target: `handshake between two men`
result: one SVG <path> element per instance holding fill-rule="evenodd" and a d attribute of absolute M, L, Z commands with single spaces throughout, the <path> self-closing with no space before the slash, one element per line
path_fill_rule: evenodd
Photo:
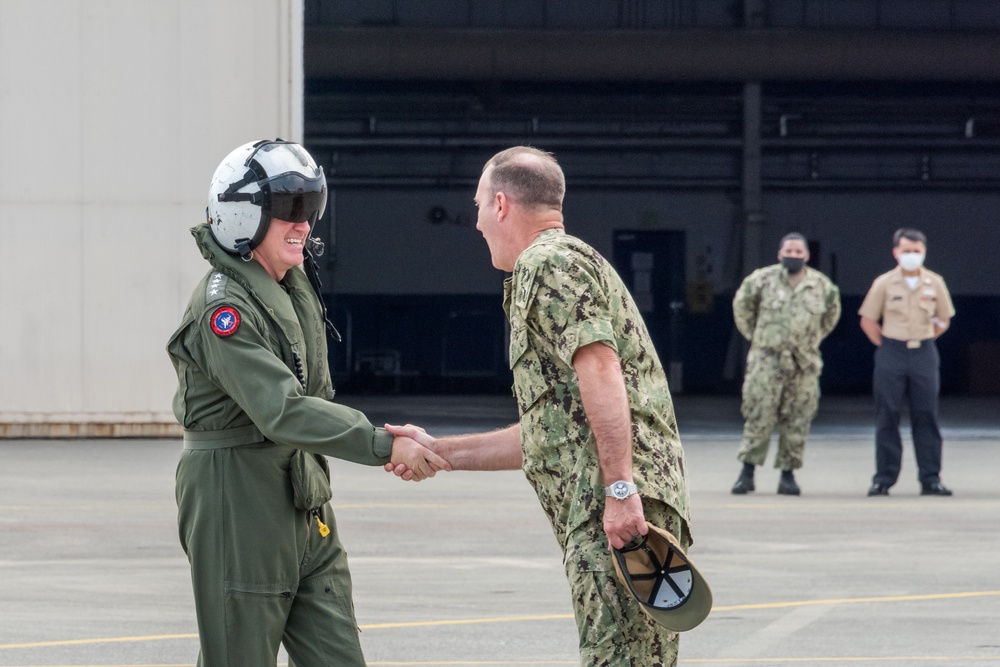
<path fill-rule="evenodd" d="M 386 424 L 384 428 L 395 436 L 390 463 L 385 464 L 385 470 L 404 480 L 420 481 L 433 476 L 439 471 L 464 470 L 519 470 L 522 464 L 522 455 L 519 424 L 515 424 L 499 430 L 482 433 L 435 438 L 419 427 L 408 424 L 404 426 Z"/>
<path fill-rule="evenodd" d="M 433 476 L 441 470 L 452 471 L 452 465 L 434 450 L 436 439 L 429 435 L 422 428 L 411 425 L 397 426 L 386 424 L 384 428 L 395 436 L 393 443 L 390 462 L 384 465 L 386 472 L 392 472 L 404 480 L 418 482 Z"/>
<path fill-rule="evenodd" d="M 384 466 L 385 470 L 404 480 L 421 481 L 442 470 L 489 471 L 522 469 L 521 426 L 515 423 L 505 428 L 489 432 L 435 438 L 419 427 L 408 424 L 404 426 L 385 424 L 386 430 L 395 436 L 391 461 Z M 637 536 L 647 534 L 647 529 L 641 497 L 634 493 L 623 500 L 604 504 L 602 525 L 610 546 L 620 548 Z"/>

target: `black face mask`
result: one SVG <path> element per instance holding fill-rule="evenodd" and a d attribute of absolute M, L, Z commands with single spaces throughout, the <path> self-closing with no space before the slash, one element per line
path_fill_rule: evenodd
<path fill-rule="evenodd" d="M 794 274 L 798 273 L 803 269 L 805 261 L 804 258 L 798 257 L 786 257 L 781 257 L 781 265 L 787 270 L 789 274 Z"/>

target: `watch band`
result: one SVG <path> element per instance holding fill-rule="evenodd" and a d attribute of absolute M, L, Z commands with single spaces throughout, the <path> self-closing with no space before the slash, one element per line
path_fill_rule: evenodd
<path fill-rule="evenodd" d="M 623 500 L 638 493 L 638 490 L 636 484 L 622 480 L 620 480 L 605 488 L 605 496 Z"/>

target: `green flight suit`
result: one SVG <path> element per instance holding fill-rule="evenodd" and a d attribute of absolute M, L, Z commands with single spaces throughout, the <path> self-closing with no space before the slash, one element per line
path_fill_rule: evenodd
<path fill-rule="evenodd" d="M 772 434 L 777 427 L 779 438 L 775 466 L 785 471 L 802 468 L 805 445 L 811 423 L 817 412 L 820 395 L 819 379 L 822 366 L 819 345 L 835 326 L 841 314 L 839 290 L 825 275 L 812 268 L 802 268 L 806 273 L 794 288 L 782 264 L 775 264 L 755 271 L 743 281 L 733 300 L 734 319 L 738 329 L 751 344 L 744 378 L 742 412 L 745 419 L 744 434 L 737 460 L 759 466 L 764 463 Z"/>
<path fill-rule="evenodd" d="M 369 465 L 383 464 L 390 459 L 392 435 L 371 425 L 362 413 L 331 402 L 334 394 L 328 368 L 325 331 L 320 302 L 301 267 L 293 267 L 279 284 L 255 261 L 245 262 L 219 248 L 205 224 L 191 230 L 202 253 L 213 267 L 196 288 L 180 325 L 167 346 L 180 383 L 172 407 L 185 432 L 185 447 L 177 467 L 176 488 L 180 541 L 190 561 L 201 647 L 199 667 L 273 667 L 282 641 L 297 667 L 365 665 L 357 633 L 346 554 L 339 540 L 332 511 L 327 455 Z"/>

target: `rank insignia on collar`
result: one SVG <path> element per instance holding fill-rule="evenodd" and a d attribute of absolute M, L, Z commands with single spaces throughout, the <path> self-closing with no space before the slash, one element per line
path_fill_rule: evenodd
<path fill-rule="evenodd" d="M 211 327 L 213 332 L 218 336 L 223 337 L 227 337 L 233 334 L 238 330 L 241 319 L 239 312 L 234 308 L 230 306 L 224 306 L 215 310 L 211 317 Z"/>
<path fill-rule="evenodd" d="M 223 299 L 226 297 L 226 288 L 229 278 L 220 272 L 214 272 L 212 277 L 206 288 L 206 303 Z"/>

